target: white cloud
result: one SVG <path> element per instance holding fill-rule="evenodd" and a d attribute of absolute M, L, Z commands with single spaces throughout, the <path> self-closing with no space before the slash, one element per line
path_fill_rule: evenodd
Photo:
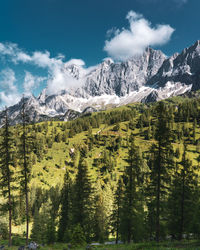
<path fill-rule="evenodd" d="M 19 63 L 31 64 L 44 69 L 47 69 L 48 73 L 48 77 L 46 78 L 46 82 L 47 86 L 46 86 L 48 94 L 55 94 L 62 90 L 69 90 L 69 88 L 77 87 L 82 84 L 81 78 L 80 80 L 74 79 L 70 74 L 68 70 L 68 72 L 64 69 L 71 65 L 76 65 L 79 69 L 81 74 L 80 76 L 87 73 L 95 67 L 86 68 L 84 60 L 78 59 L 71 59 L 68 61 L 64 61 L 64 57 L 61 53 L 56 57 L 52 57 L 48 51 L 43 52 L 39 51 L 36 51 L 30 54 L 27 53 L 20 49 L 17 44 L 11 43 L 0 43 L 0 55 L 6 57 L 14 63 L 16 64 Z M 30 94 L 31 91 L 37 86 L 36 82 L 40 82 L 44 81 L 37 76 L 32 75 L 30 73 L 26 73 L 23 86 L 24 86 L 24 90 L 26 94 Z"/>
<path fill-rule="evenodd" d="M 119 34 L 120 32 L 120 30 L 115 27 L 114 27 L 110 29 L 106 32 L 106 36 L 109 40 L 110 37 L 114 35 L 115 36 Z"/>
<path fill-rule="evenodd" d="M 50 94 L 54 94 L 58 93 L 63 90 L 68 90 L 74 87 L 76 87 L 80 86 L 81 82 L 82 81 L 77 80 L 71 76 L 65 73 L 58 67 L 56 69 L 55 67 L 50 78 L 48 79 L 47 84 L 47 93 Z"/>
<path fill-rule="evenodd" d="M 143 15 L 133 11 L 129 11 L 126 17 L 128 20 L 130 25 L 129 29 L 123 28 L 120 32 L 116 32 L 113 38 L 105 42 L 104 50 L 113 58 L 117 60 L 125 60 L 132 56 L 143 53 L 146 47 L 151 46 L 159 46 L 164 44 L 169 41 L 174 30 L 170 25 L 156 25 L 156 27 L 152 27 L 151 23 L 143 17 Z"/>
<path fill-rule="evenodd" d="M 51 68 L 55 66 L 61 66 L 63 63 L 61 58 L 60 57 L 58 58 L 52 58 L 50 57 L 50 53 L 48 51 L 44 52 L 43 52 L 38 51 L 34 52 L 31 58 L 31 62 L 39 67 L 46 68 Z"/>
<path fill-rule="evenodd" d="M 8 107 L 13 105 L 19 102 L 22 96 L 18 93 L 11 92 L 6 94 L 5 92 L 0 92 L 0 103 L 2 103 L 1 107 L 2 106 L 6 106 Z"/>
<path fill-rule="evenodd" d="M 30 72 L 26 71 L 25 74 L 23 86 L 24 88 L 25 95 L 31 95 L 32 91 L 38 87 L 41 83 L 42 82 L 46 79 L 45 77 L 33 76 Z"/>
<path fill-rule="evenodd" d="M 85 62 L 81 59 L 70 59 L 69 61 L 65 63 L 66 66 L 73 65 L 81 66 L 85 66 Z"/>
<path fill-rule="evenodd" d="M 31 57 L 25 53 L 20 51 L 17 55 L 16 58 L 15 60 L 14 58 L 15 62 L 21 61 L 24 62 L 30 62 L 31 61 Z"/>
<path fill-rule="evenodd" d="M 139 19 L 143 19 L 143 15 L 139 13 L 135 12 L 131 10 L 132 11 L 129 11 L 126 17 L 126 19 L 128 19 L 130 21 L 138 20 Z"/>
<path fill-rule="evenodd" d="M 1 71 L 0 74 L 1 79 L 0 80 L 0 103 L 3 105 L 9 106 L 14 104 L 18 102 L 20 100 L 21 96 L 18 91 L 17 86 L 16 88 L 15 82 L 16 80 L 14 71 L 9 68 Z"/>
<path fill-rule="evenodd" d="M 2 70 L 0 74 L 1 78 L 0 83 L 1 90 L 3 90 L 7 92 L 8 91 L 12 91 L 12 92 L 16 91 L 16 85 L 15 87 L 14 83 L 16 80 L 14 71 L 9 68 Z"/>
<path fill-rule="evenodd" d="M 13 43 L 5 43 L 7 44 L 0 43 L 0 53 L 3 55 L 13 55 L 11 56 L 15 55 L 15 52 L 17 48 L 17 45 Z"/>

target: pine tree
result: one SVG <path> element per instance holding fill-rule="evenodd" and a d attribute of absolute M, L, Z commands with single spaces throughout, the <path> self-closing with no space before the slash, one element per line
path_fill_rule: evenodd
<path fill-rule="evenodd" d="M 49 216 L 47 226 L 47 242 L 50 243 L 54 243 L 56 240 L 56 228 L 57 224 L 56 220 L 58 216 L 58 212 L 60 204 L 60 191 L 58 186 L 50 188 L 49 193 Z"/>
<path fill-rule="evenodd" d="M 21 141 L 19 155 L 20 153 L 21 163 L 21 169 L 22 167 L 21 174 L 21 187 L 25 197 L 25 205 L 26 223 L 26 245 L 28 245 L 29 233 L 29 186 L 31 174 L 31 168 L 29 156 L 30 156 L 31 146 L 31 141 L 27 131 L 28 120 L 28 116 L 26 110 L 25 96 L 24 98 L 23 96 L 22 103 L 21 117 L 22 125 L 22 134 L 20 139 Z"/>
<path fill-rule="evenodd" d="M 81 225 L 79 224 L 78 224 L 74 226 L 71 237 L 71 242 L 73 247 L 79 247 L 85 245 L 86 241 L 85 233 Z"/>
<path fill-rule="evenodd" d="M 121 220 L 122 205 L 123 193 L 123 182 L 121 178 L 118 181 L 117 188 L 114 195 L 114 200 L 113 209 L 112 213 L 110 217 L 110 221 L 112 229 L 111 231 L 113 234 L 114 232 L 116 236 L 115 240 L 116 244 L 117 244 L 119 240 L 119 236 Z"/>
<path fill-rule="evenodd" d="M 76 176 L 74 189 L 73 210 L 73 222 L 75 225 L 80 224 L 80 225 L 85 233 L 86 239 L 88 241 L 92 240 L 91 239 L 93 228 L 92 224 L 94 212 L 94 203 L 93 205 L 94 197 L 94 191 L 92 187 L 92 183 L 88 172 L 88 168 L 87 164 L 84 159 L 85 155 L 82 153 L 80 153 L 80 157 L 78 167 L 78 171 Z"/>
<path fill-rule="evenodd" d="M 13 160 L 12 162 L 13 154 L 13 135 L 10 128 L 7 107 L 3 113 L 3 126 L 1 130 L 0 154 L 1 156 L 0 162 L 1 180 L 0 185 L 2 192 L 3 195 L 6 200 L 6 204 L 5 209 L 7 213 L 8 211 L 9 217 L 9 246 L 11 246 L 12 242 L 12 222 L 13 202 L 13 194 L 12 196 L 14 178 L 13 176 L 13 172 L 11 166 L 13 166 Z"/>
<path fill-rule="evenodd" d="M 44 222 L 41 217 L 39 213 L 38 208 L 36 208 L 34 214 L 33 220 L 33 224 L 31 234 L 31 239 L 36 242 L 40 243 L 44 243 L 42 241 L 42 233 L 45 233 L 43 232 L 42 232 L 42 228 L 44 228 Z"/>
<path fill-rule="evenodd" d="M 56 224 L 54 218 L 50 216 L 46 218 L 47 220 L 47 228 L 46 233 L 47 243 L 49 244 L 53 244 L 56 240 Z"/>
<path fill-rule="evenodd" d="M 168 201 L 168 206 L 169 208 L 168 213 L 169 219 L 168 217 L 169 229 L 172 236 L 180 240 L 183 238 L 183 233 L 188 233 L 190 229 L 195 207 L 196 207 L 195 201 L 197 200 L 195 196 L 196 194 L 198 182 L 197 180 L 196 167 L 192 166 L 192 162 L 188 159 L 186 154 L 187 150 L 186 144 L 184 144 L 184 151 L 182 156 L 182 160 L 176 164 L 176 170 L 173 177 L 173 181 L 171 186 L 170 193 Z"/>
<path fill-rule="evenodd" d="M 64 239 L 65 234 L 66 236 L 66 231 L 69 230 L 71 222 L 71 218 L 72 210 L 71 206 L 73 205 L 71 204 L 72 196 L 71 192 L 72 186 L 72 182 L 68 171 L 67 169 L 65 175 L 64 179 L 64 183 L 61 194 L 61 211 L 59 224 L 58 235 L 58 241 L 67 241 L 70 239 Z"/>
<path fill-rule="evenodd" d="M 166 107 L 163 102 L 160 102 L 157 107 L 156 112 L 157 116 L 157 120 L 155 138 L 157 141 L 157 143 L 152 145 L 150 152 L 149 168 L 150 170 L 150 181 L 148 187 L 147 194 L 149 213 L 149 221 L 155 226 L 156 240 L 158 243 L 160 239 L 161 227 L 160 221 L 161 217 L 161 212 L 163 211 L 167 196 L 167 192 L 170 181 L 170 172 L 174 167 L 174 159 L 173 161 L 174 154 L 170 139 L 171 137 L 171 132 L 168 123 L 169 118 L 168 117 L 168 111 Z M 152 233 L 150 229 L 151 234 Z"/>
<path fill-rule="evenodd" d="M 193 141 L 194 145 L 196 142 L 196 131 L 197 123 L 196 119 L 194 119 L 193 124 Z"/>
<path fill-rule="evenodd" d="M 108 235 L 107 221 L 107 217 L 104 204 L 103 194 L 101 193 L 97 195 L 95 199 L 95 203 L 94 220 L 94 240 L 103 243 L 106 239 Z"/>
<path fill-rule="evenodd" d="M 50 232 L 50 227 L 52 226 L 50 221 L 51 219 L 49 211 L 49 205 L 47 201 L 40 207 L 42 208 L 38 209 L 36 206 L 35 211 L 33 218 L 33 222 L 31 234 L 31 239 L 38 243 L 44 243 L 42 244 L 49 243 L 49 239 L 51 236 Z M 52 230 L 51 228 L 51 232 L 54 231 L 53 240 L 55 240 L 55 226 Z M 51 243 L 51 240 L 50 241 Z"/>
<path fill-rule="evenodd" d="M 134 232 L 136 232 L 138 228 L 139 230 L 136 220 L 137 217 L 141 215 L 142 205 L 140 202 L 141 198 L 138 189 L 140 185 L 142 166 L 143 164 L 141 156 L 139 152 L 139 148 L 135 145 L 133 138 L 130 143 L 129 151 L 128 156 L 128 165 L 125 170 L 123 178 L 124 178 L 125 187 L 124 188 L 124 194 L 122 202 L 122 209 L 121 218 L 120 233 L 123 240 L 128 242 L 129 243 L 133 240 L 137 241 L 137 240 L 134 236 Z"/>

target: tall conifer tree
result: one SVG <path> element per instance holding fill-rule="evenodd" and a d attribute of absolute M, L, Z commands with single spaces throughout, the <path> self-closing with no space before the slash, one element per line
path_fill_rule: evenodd
<path fill-rule="evenodd" d="M 22 132 L 20 140 L 21 140 L 20 147 L 20 151 L 19 151 L 21 162 L 21 166 L 22 170 L 21 171 L 21 185 L 22 191 L 25 197 L 25 205 L 26 223 L 26 245 L 28 245 L 29 233 L 29 186 L 31 174 L 30 158 L 30 154 L 31 144 L 30 138 L 28 135 L 27 126 L 29 121 L 28 116 L 26 110 L 26 106 L 25 97 L 23 97 L 22 101 L 21 118 L 22 128 Z"/>
<path fill-rule="evenodd" d="M 112 233 L 115 233 L 115 240 L 116 244 L 118 243 L 119 239 L 120 230 L 121 220 L 122 204 L 123 194 L 123 182 L 121 178 L 118 181 L 117 188 L 114 195 L 114 204 L 112 213 L 110 217 L 110 221 L 112 229 Z"/>
<path fill-rule="evenodd" d="M 168 219 L 169 231 L 171 235 L 177 239 L 181 240 L 184 233 L 188 233 L 191 228 L 191 224 L 193 220 L 193 217 L 195 213 L 194 208 L 198 206 L 196 206 L 196 198 L 198 182 L 197 177 L 196 171 L 196 167 L 192 166 L 192 162 L 188 159 L 186 154 L 187 150 L 186 144 L 184 144 L 184 149 L 181 161 L 176 163 L 176 169 L 173 176 L 173 181 L 170 189 L 170 193 L 168 201 Z"/>
<path fill-rule="evenodd" d="M 124 193 L 122 203 L 122 207 L 120 231 L 123 240 L 128 242 L 129 244 L 132 240 L 136 240 L 138 239 L 134 238 L 134 234 L 137 230 L 137 217 L 140 217 L 141 210 L 143 209 L 139 201 L 141 197 L 140 197 L 138 188 L 140 185 L 140 181 L 142 166 L 143 165 L 141 156 L 139 152 L 139 149 L 135 144 L 134 140 L 131 135 L 131 140 L 129 149 L 128 158 L 128 165 L 125 170 L 123 178 L 124 178 L 125 187 L 124 188 Z"/>
<path fill-rule="evenodd" d="M 150 182 L 148 186 L 148 190 L 147 190 L 149 202 L 148 201 L 149 213 L 149 219 L 155 227 L 155 234 L 156 240 L 158 243 L 160 239 L 161 227 L 161 214 L 164 208 L 167 196 L 167 191 L 170 184 L 170 173 L 174 166 L 174 159 L 173 161 L 174 154 L 173 149 L 171 143 L 171 133 L 169 123 L 168 111 L 166 107 L 163 102 L 159 102 L 156 111 L 156 116 L 157 120 L 155 138 L 157 143 L 152 145 L 149 163 L 150 173 Z"/>
<path fill-rule="evenodd" d="M 64 184 L 61 193 L 61 211 L 59 224 L 58 235 L 58 240 L 61 241 L 66 241 L 70 239 L 64 238 L 64 236 L 67 236 L 67 231 L 69 232 L 70 227 L 71 223 L 72 209 L 72 203 L 71 205 L 72 200 L 72 196 L 71 192 L 72 186 L 72 182 L 68 171 L 67 169 L 65 175 L 64 180 Z"/>
<path fill-rule="evenodd" d="M 8 112 L 7 107 L 3 113 L 3 126 L 1 130 L 0 154 L 1 156 L 0 162 L 1 180 L 0 185 L 3 195 L 6 200 L 6 204 L 5 208 L 9 215 L 9 246 L 11 246 L 12 242 L 12 221 L 13 201 L 13 197 L 12 193 L 13 189 L 13 180 L 14 182 L 13 174 L 13 170 L 12 172 L 11 166 L 13 166 L 12 158 L 13 152 L 13 135 L 11 131 L 9 121 Z"/>
<path fill-rule="evenodd" d="M 84 160 L 85 156 L 84 150 L 83 152 L 80 152 L 80 157 L 78 167 L 78 171 L 75 180 L 74 192 L 73 203 L 73 222 L 75 225 L 80 224 L 80 225 L 85 233 L 86 241 L 90 241 L 92 236 L 93 230 L 93 225 L 94 217 L 93 219 L 94 213 L 94 191 L 92 185 L 92 184 L 88 171 L 88 167 L 86 161 Z"/>

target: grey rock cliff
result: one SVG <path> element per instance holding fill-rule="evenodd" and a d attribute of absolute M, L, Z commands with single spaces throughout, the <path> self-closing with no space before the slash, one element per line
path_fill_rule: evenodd
<path fill-rule="evenodd" d="M 133 57 L 126 61 L 114 63 L 112 59 L 108 58 L 91 70 L 89 71 L 85 70 L 81 67 L 75 64 L 67 65 L 63 68 L 63 72 L 74 79 L 82 82 L 81 87 L 72 90 L 67 88 L 58 94 L 48 95 L 45 89 L 42 91 L 38 98 L 31 96 L 26 98 L 26 105 L 31 121 L 39 121 L 54 118 L 64 120 L 68 120 L 73 119 L 84 113 L 90 112 L 106 108 L 108 106 L 118 106 L 134 102 L 151 102 L 182 94 L 192 90 L 196 90 L 200 89 L 200 40 L 193 45 L 185 49 L 179 54 L 177 53 L 168 58 L 160 51 L 147 48 L 143 54 Z M 9 113 L 14 125 L 20 121 L 20 112 L 22 105 L 21 100 L 19 103 L 9 108 Z M 1 112 L 0 114 L 0 124 L 1 122 Z"/>

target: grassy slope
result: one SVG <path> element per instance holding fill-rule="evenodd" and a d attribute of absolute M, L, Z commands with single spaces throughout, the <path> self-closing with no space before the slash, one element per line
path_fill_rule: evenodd
<path fill-rule="evenodd" d="M 70 166 L 72 160 L 69 153 L 71 149 L 86 142 L 88 132 L 86 131 L 75 135 L 73 138 L 67 138 L 67 143 L 61 142 L 53 142 L 52 148 L 48 148 L 46 154 L 40 162 L 38 161 L 32 167 L 32 175 L 31 186 L 41 187 L 48 190 L 51 186 L 58 186 L 62 187 L 63 181 L 63 176 L 67 167 L 73 175 L 77 171 Z M 130 135 L 133 131 L 136 143 L 142 152 L 147 152 L 154 141 L 152 140 L 145 140 L 144 136 L 141 137 L 140 130 L 136 128 L 135 130 L 127 129 L 128 121 L 126 122 L 120 122 L 120 127 L 119 131 L 113 131 L 113 125 L 109 126 L 105 124 L 101 124 L 99 128 L 92 128 L 92 134 L 95 135 L 101 130 L 100 135 L 109 138 L 113 138 L 118 136 L 122 136 L 122 147 L 111 156 L 116 159 L 117 166 L 114 171 L 114 178 L 111 179 L 110 184 L 111 187 L 115 188 L 118 177 L 123 171 L 123 170 L 126 165 L 127 151 L 127 135 Z M 100 172 L 93 165 L 94 160 L 100 158 L 105 148 L 102 141 L 100 141 L 99 145 L 94 145 L 92 149 L 88 154 L 87 160 L 90 172 L 93 179 L 95 181 Z M 47 135 L 44 135 L 42 130 L 40 136 L 50 136 L 56 127 L 58 132 L 63 132 L 61 126 L 65 122 L 48 122 L 48 131 Z M 197 165 L 196 157 L 199 155 L 196 151 L 196 145 L 188 144 L 188 157 L 192 160 L 193 164 Z M 117 111 L 128 110 L 134 107 L 136 104 L 116 108 L 113 110 Z M 181 153 L 183 150 L 183 143 L 182 142 L 173 143 L 174 149 L 179 148 Z M 21 233 L 25 229 L 23 225 L 14 228 L 14 233 Z M 196 134 L 196 139 L 200 139 L 200 127 L 197 125 Z M 169 102 L 178 103 L 183 100 L 180 98 L 175 98 Z M 138 112 L 134 119 L 136 122 L 140 115 L 140 114 Z M 103 111 L 105 114 L 111 112 L 113 109 Z M 193 124 L 189 122 L 189 127 L 192 128 Z M 41 125 L 44 123 L 36 124 L 36 126 Z M 174 128 L 176 130 L 177 123 Z M 69 132 L 69 129 L 64 132 Z M 129 249 L 136 249 L 134 248 L 126 248 Z M 95 114 L 91 115 L 95 117 Z M 145 127 L 143 131 L 147 129 Z M 119 247 L 118 249 L 123 249 Z"/>
<path fill-rule="evenodd" d="M 65 164 L 65 162 L 72 162 L 71 158 L 69 154 L 70 149 L 75 147 L 80 144 L 84 143 L 87 136 L 87 132 L 82 132 L 76 135 L 72 138 L 69 138 L 69 143 L 60 142 L 60 143 L 55 142 L 52 147 L 47 153 L 42 161 L 35 164 L 32 169 L 33 174 L 32 185 L 41 186 L 45 188 L 49 188 L 51 186 L 62 185 L 63 177 L 66 167 L 72 170 L 70 166 Z M 117 132 L 112 131 L 113 126 L 107 126 L 101 125 L 102 130 L 100 134 L 107 137 L 110 136 L 116 137 L 120 135 L 122 138 L 122 145 L 126 145 L 126 138 L 132 131 L 134 134 L 136 143 L 140 148 L 141 152 L 147 152 L 154 141 L 152 140 L 145 140 L 143 136 L 140 136 L 138 129 L 125 131 L 126 126 L 127 122 L 120 122 L 120 130 Z M 99 158 L 105 147 L 102 145 L 98 146 L 94 145 L 93 149 L 88 154 L 87 160 L 92 176 L 96 177 L 96 171 L 92 168 L 92 164 L 94 160 Z M 127 156 L 127 146 L 122 146 L 115 156 L 116 156 L 117 163 L 116 174 L 121 170 L 122 172 L 126 163 L 125 159 Z M 195 145 L 189 144 L 188 147 L 188 157 L 192 161 L 195 166 L 197 163 L 196 159 L 198 155 Z M 176 142 L 178 143 L 173 143 L 174 149 L 179 148 L 181 153 L 183 150 L 183 142 Z M 200 129 L 199 126 L 196 130 L 196 139 L 200 139 Z M 92 132 L 95 135 L 99 129 L 93 129 Z M 57 124 L 55 121 L 53 124 L 53 129 Z M 192 122 L 188 125 L 192 128 Z M 48 171 L 44 170 L 45 165 Z"/>

